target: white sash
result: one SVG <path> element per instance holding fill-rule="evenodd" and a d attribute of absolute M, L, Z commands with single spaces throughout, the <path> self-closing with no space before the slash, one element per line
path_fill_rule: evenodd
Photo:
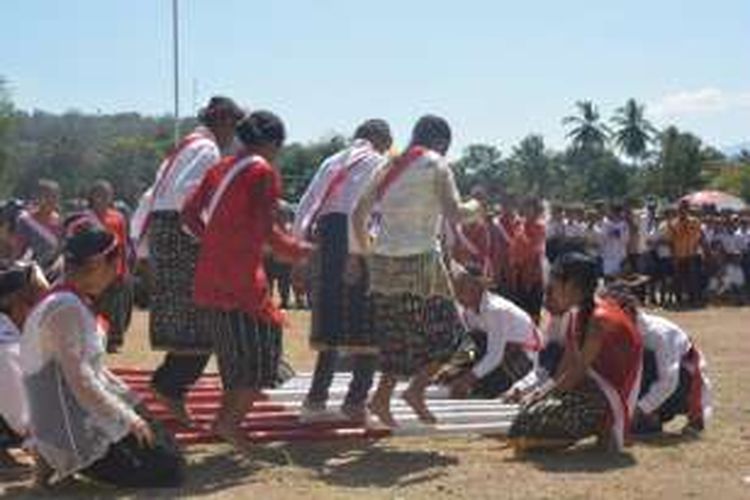
<path fill-rule="evenodd" d="M 207 225 L 210 221 L 224 194 L 238 176 L 254 163 L 258 161 L 263 161 L 263 158 L 258 155 L 251 155 L 242 158 L 225 174 L 213 195 L 207 208 L 202 215 L 203 222 Z"/>
<path fill-rule="evenodd" d="M 48 227 L 38 221 L 28 212 L 24 211 L 19 218 L 29 225 L 35 232 L 38 235 L 48 244 L 53 247 L 59 246 L 60 242 L 58 236 L 53 233 Z"/>

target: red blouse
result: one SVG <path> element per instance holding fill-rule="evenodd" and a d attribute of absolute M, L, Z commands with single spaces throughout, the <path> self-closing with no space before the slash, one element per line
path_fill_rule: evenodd
<path fill-rule="evenodd" d="M 274 222 L 279 198 L 282 192 L 281 178 L 275 169 L 259 156 L 238 155 L 225 158 L 210 168 L 196 191 L 187 199 L 182 212 L 183 221 L 200 240 L 201 245 L 194 278 L 194 301 L 200 306 L 227 311 L 241 310 L 258 319 L 278 324 L 282 321 L 281 312 L 274 306 L 270 296 L 263 264 L 263 249 L 267 244 L 283 260 L 297 260 L 304 255 L 304 248 L 291 237 L 284 234 Z M 243 170 L 234 168 L 241 164 L 247 164 Z M 212 211 L 207 217 L 205 211 Z"/>

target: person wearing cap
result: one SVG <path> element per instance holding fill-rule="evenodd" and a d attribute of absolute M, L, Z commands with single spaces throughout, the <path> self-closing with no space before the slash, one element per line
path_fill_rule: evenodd
<path fill-rule="evenodd" d="M 29 428 L 29 414 L 24 387 L 20 358 L 20 350 L 21 330 L 30 310 L 44 292 L 48 285 L 40 269 L 33 264 L 20 261 L 0 266 L 0 395 L 0 457 L 4 448 L 19 445 L 28 434 Z"/>
<path fill-rule="evenodd" d="M 269 111 L 257 111 L 240 121 L 236 130 L 243 147 L 237 155 L 228 157 L 211 167 L 198 188 L 186 201 L 183 211 L 183 219 L 187 227 L 201 242 L 195 271 L 193 299 L 200 308 L 198 319 L 200 328 L 213 334 L 213 349 L 217 357 L 223 390 L 221 408 L 214 424 L 214 433 L 244 452 L 250 446 L 241 427 L 247 410 L 262 389 L 277 386 L 285 380 L 281 368 L 283 315 L 272 300 L 263 266 L 264 249 L 268 246 L 277 258 L 294 264 L 306 259 L 312 249 L 310 245 L 293 238 L 278 225 L 276 213 L 282 192 L 281 176 L 273 164 L 285 140 L 285 128 L 280 118 Z"/>
<path fill-rule="evenodd" d="M 495 398 L 506 392 L 517 382 L 532 372 L 536 364 L 538 351 L 541 346 L 541 338 L 534 321 L 524 310 L 500 296 L 489 291 L 480 269 L 466 268 L 453 273 L 453 280 L 458 310 L 464 325 L 473 341 L 473 347 L 454 356 L 455 363 L 450 363 L 455 367 L 461 367 L 460 358 L 472 360 L 467 367 L 443 382 L 450 384 L 452 396 L 462 398 L 471 395 L 484 398 Z"/>
<path fill-rule="evenodd" d="M 235 125 L 244 114 L 241 108 L 231 99 L 216 95 L 198 114 L 199 126 L 179 142 L 163 161 L 157 173 L 155 181 L 143 199 L 134 219 L 132 228 L 137 252 L 142 256 L 147 250 L 153 275 L 153 287 L 151 291 L 149 323 L 151 344 L 154 349 L 167 351 L 164 360 L 155 371 L 152 381 L 153 390 L 182 423 L 189 424 L 189 416 L 184 404 L 184 396 L 187 390 L 202 374 L 209 359 L 212 345 L 211 332 L 200 330 L 196 318 L 196 307 L 192 299 L 195 268 L 198 252 L 198 244 L 182 227 L 180 213 L 187 198 L 198 187 L 209 168 L 231 149 L 235 136 Z"/>
<path fill-rule="evenodd" d="M 107 352 L 116 353 L 123 345 L 124 335 L 130 324 L 133 308 L 134 294 L 128 259 L 129 244 L 128 235 L 128 222 L 122 213 L 114 207 L 114 189 L 110 182 L 101 179 L 94 182 L 89 192 L 88 201 L 89 207 L 87 213 L 104 228 L 115 236 L 120 256 L 117 267 L 118 277 L 114 284 L 102 295 L 97 304 L 97 310 L 105 316 L 111 325 L 108 334 Z"/>
<path fill-rule="evenodd" d="M 21 363 L 29 409 L 29 426 L 35 451 L 52 473 L 46 482 L 50 485 L 77 474 L 120 487 L 171 487 L 181 484 L 184 462 L 171 437 L 157 424 L 150 421 L 144 410 L 136 407 L 136 398 L 122 381 L 104 366 L 106 321 L 96 315 L 93 304 L 116 279 L 120 248 L 114 236 L 85 217 L 76 217 L 70 220 L 64 249 L 65 273 L 61 281 L 32 310 L 25 322 L 21 342 Z"/>
<path fill-rule="evenodd" d="M 326 417 L 326 405 L 339 353 L 346 353 L 352 356 L 353 377 L 341 411 L 347 418 L 364 419 L 365 405 L 377 362 L 377 353 L 369 316 L 370 304 L 367 292 L 369 281 L 364 257 L 350 229 L 352 210 L 377 170 L 387 162 L 386 154 L 393 142 L 389 125 L 380 118 L 364 121 L 357 129 L 351 145 L 324 160 L 300 201 L 292 231 L 296 237 L 320 243 L 311 263 L 312 302 L 312 321 L 310 343 L 318 355 L 311 386 L 303 406 L 302 416 L 305 421 Z M 355 274 L 347 274 L 347 268 Z"/>

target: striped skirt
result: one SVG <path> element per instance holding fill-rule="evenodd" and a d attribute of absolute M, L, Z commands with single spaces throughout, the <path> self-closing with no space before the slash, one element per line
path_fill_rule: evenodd
<path fill-rule="evenodd" d="M 256 319 L 241 311 L 225 311 L 200 307 L 198 316 L 200 327 L 213 333 L 213 349 L 216 354 L 223 387 L 228 390 L 273 388 L 283 383 L 292 375 L 282 360 L 282 334 L 281 327 Z"/>
<path fill-rule="evenodd" d="M 153 284 L 150 313 L 150 339 L 154 349 L 189 353 L 210 352 L 213 342 L 210 330 L 203 330 L 197 326 L 197 308 L 192 300 L 195 268 L 199 250 L 199 244 L 181 229 L 179 212 L 154 212 L 149 230 L 149 247 L 153 270 Z"/>
<path fill-rule="evenodd" d="M 563 391 L 554 391 L 543 398 L 524 407 L 512 423 L 509 433 L 510 438 L 524 437 L 537 439 L 568 440 L 571 446 L 580 440 L 600 434 L 608 416 L 608 404 L 605 396 L 591 379 L 587 378 L 585 382 L 575 390 Z"/>
<path fill-rule="evenodd" d="M 376 293 L 372 296 L 374 307 L 373 322 L 380 349 L 380 364 L 382 372 L 399 377 L 410 377 L 417 373 L 420 369 L 433 362 L 443 363 L 449 360 L 458 348 L 463 334 L 453 302 L 441 296 L 423 297 L 408 293 L 392 295 L 385 295 Z"/>
<path fill-rule="evenodd" d="M 346 214 L 329 214 L 320 218 L 316 228 L 320 246 L 312 258 L 311 267 L 312 297 L 312 323 L 310 343 L 315 350 L 333 349 L 348 352 L 374 352 L 376 348 L 373 334 L 370 299 L 368 295 L 369 279 L 365 258 L 360 258 L 360 264 L 364 272 L 359 281 L 353 284 L 346 283 L 344 276 L 348 254 L 348 218 Z"/>
<path fill-rule="evenodd" d="M 104 316 L 109 323 L 109 328 L 107 338 L 107 348 L 110 350 L 119 348 L 123 345 L 124 339 L 124 335 L 130 325 L 134 303 L 134 291 L 132 278 L 126 277 L 109 287 L 97 301 L 95 307 L 98 313 Z"/>

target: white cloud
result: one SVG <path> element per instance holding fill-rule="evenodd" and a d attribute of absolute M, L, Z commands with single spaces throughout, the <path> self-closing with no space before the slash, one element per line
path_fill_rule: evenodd
<path fill-rule="evenodd" d="M 690 115 L 719 113 L 734 108 L 750 107 L 750 92 L 727 92 L 717 88 L 708 87 L 700 89 L 675 92 L 664 96 L 650 107 L 657 116 L 668 117 L 673 117 Z"/>

